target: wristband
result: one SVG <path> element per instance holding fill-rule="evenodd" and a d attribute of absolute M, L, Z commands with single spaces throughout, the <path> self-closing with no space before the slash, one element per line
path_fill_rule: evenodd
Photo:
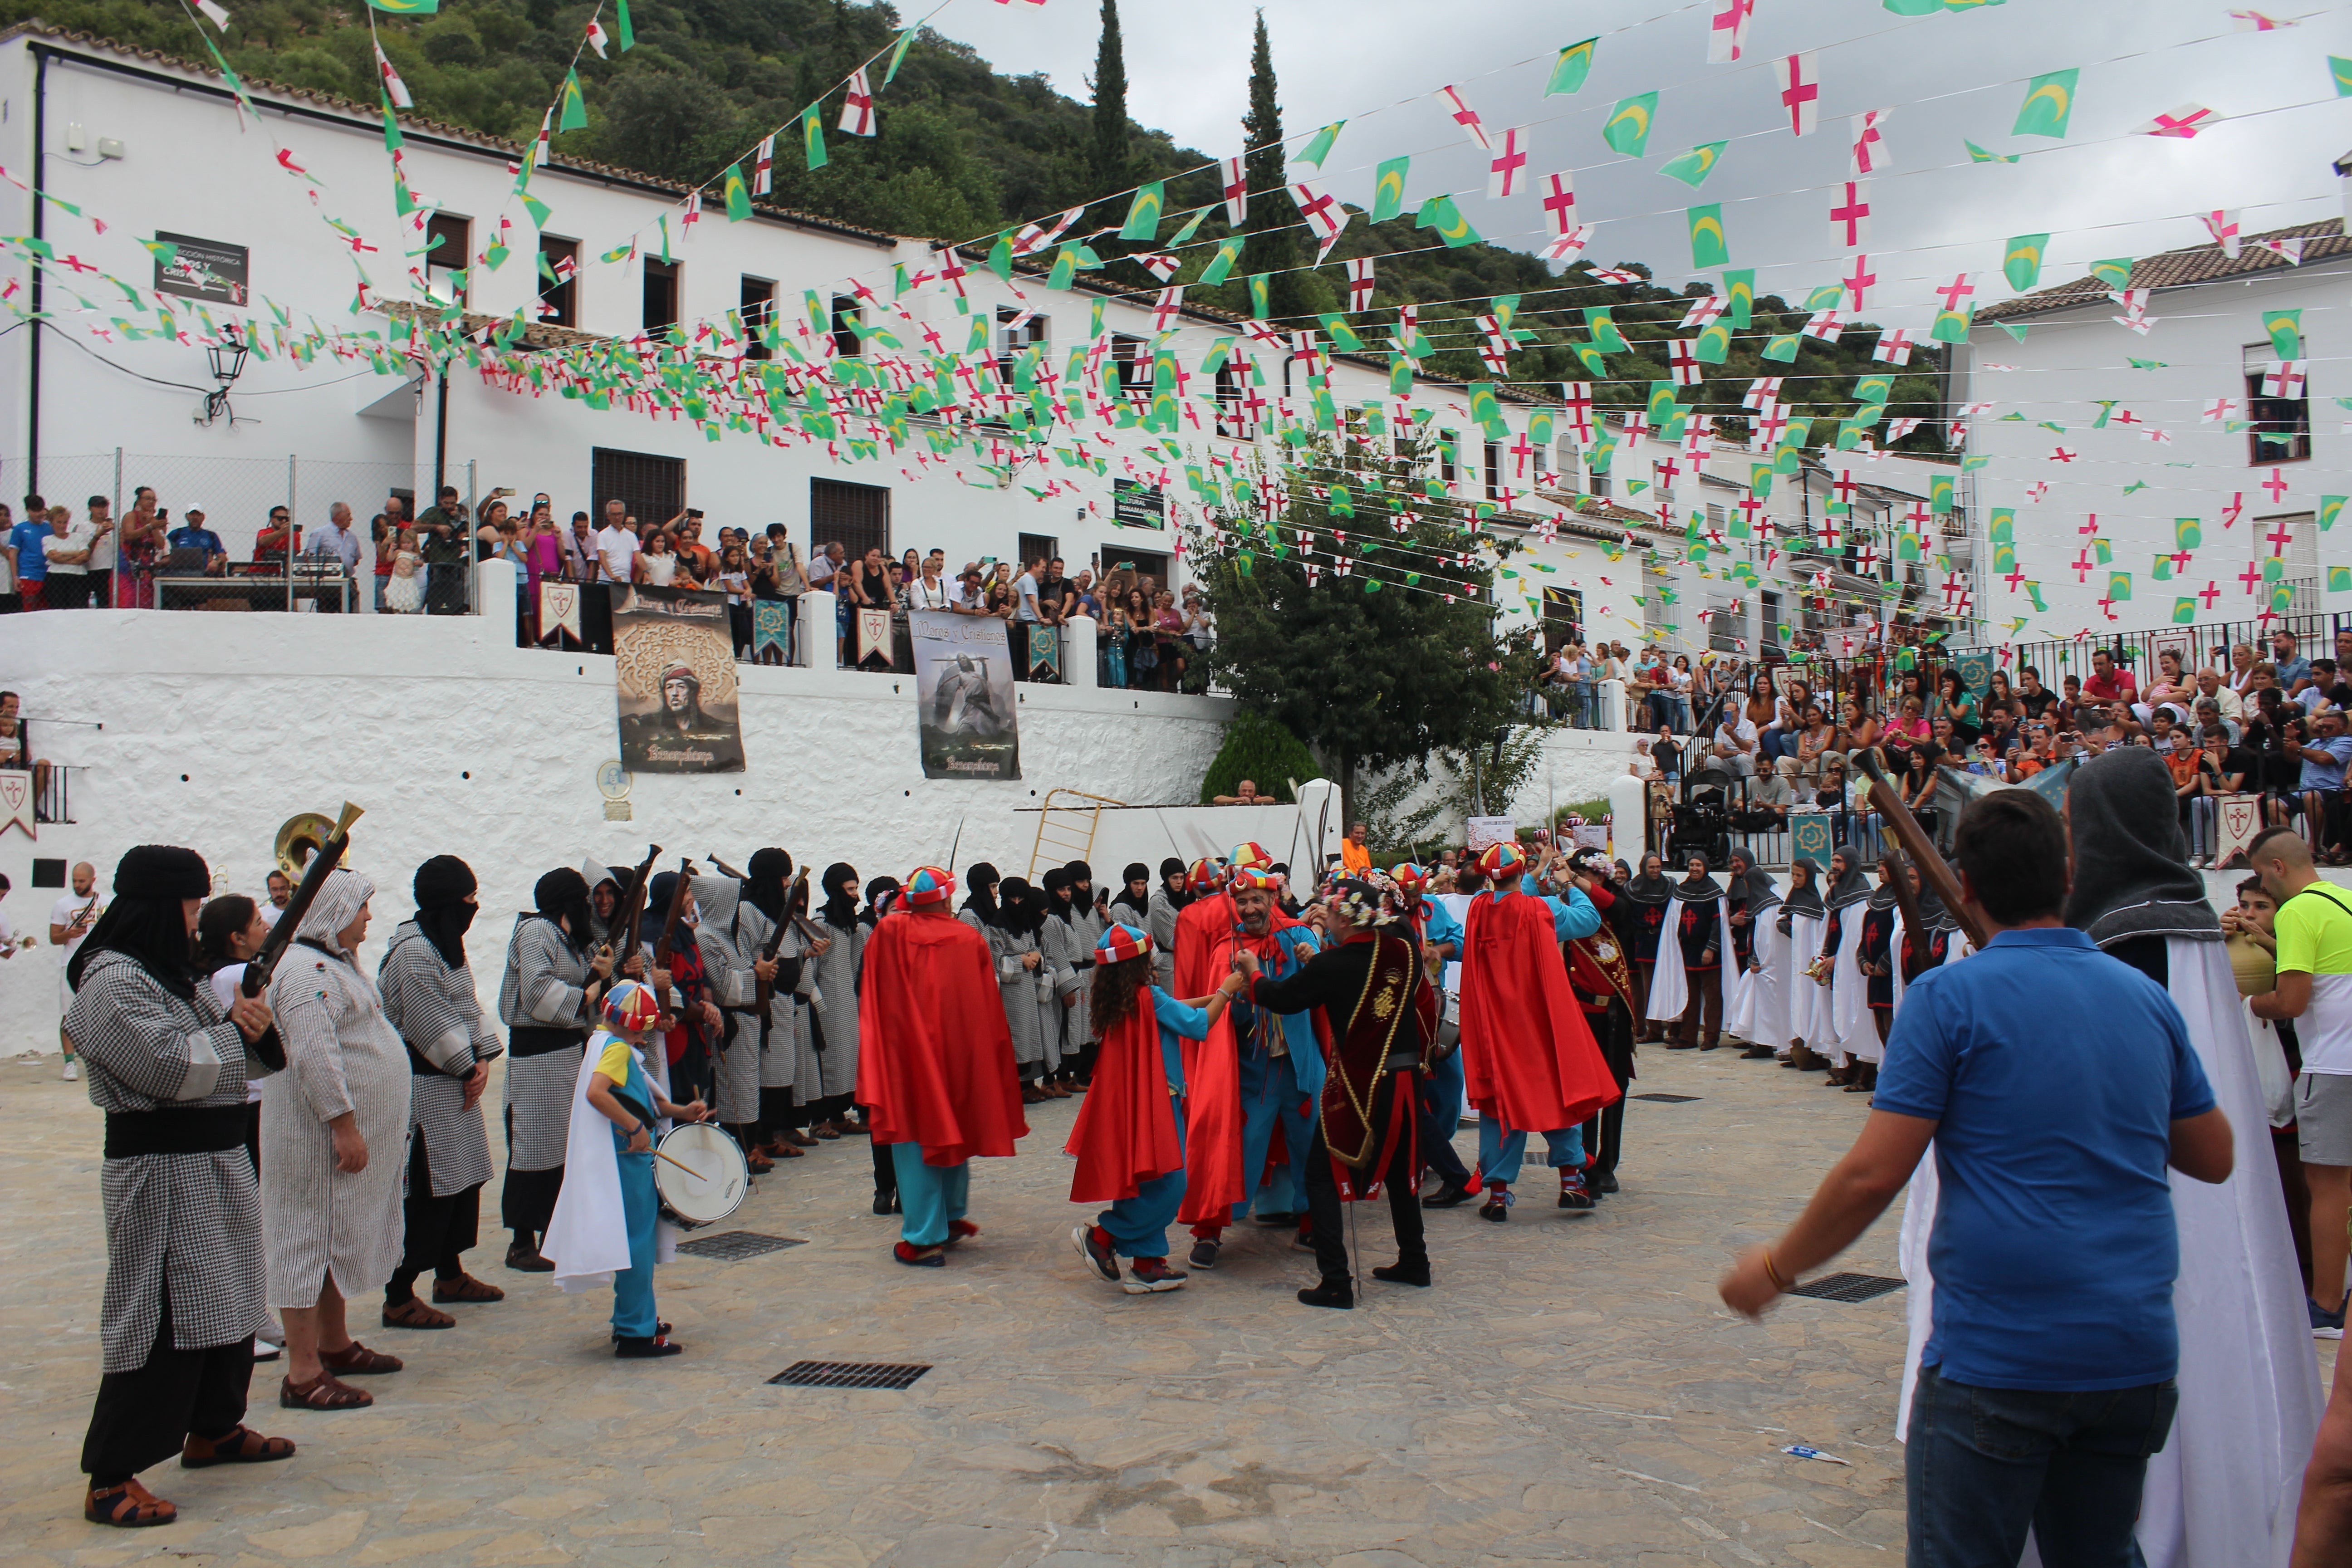
<path fill-rule="evenodd" d="M 1763 1261 L 1768 1279 L 1778 1291 L 1784 1293 L 1793 1289 L 1794 1280 L 1784 1280 L 1779 1274 L 1773 1263 L 1769 1248 L 1763 1251 Z"/>

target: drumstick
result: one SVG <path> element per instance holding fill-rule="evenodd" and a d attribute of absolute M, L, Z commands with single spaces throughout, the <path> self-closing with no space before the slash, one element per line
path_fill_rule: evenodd
<path fill-rule="evenodd" d="M 709 1179 L 676 1158 L 667 1155 L 656 1148 L 650 1151 L 656 1157 L 685 1172 L 698 1180 L 706 1180 Z"/>

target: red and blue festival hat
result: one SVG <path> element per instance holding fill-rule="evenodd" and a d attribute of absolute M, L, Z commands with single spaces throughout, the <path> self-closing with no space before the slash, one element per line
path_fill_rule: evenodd
<path fill-rule="evenodd" d="M 1241 866 L 1237 865 L 1230 874 L 1229 886 L 1235 888 L 1249 888 L 1271 892 L 1279 889 L 1283 880 L 1282 875 L 1275 872 L 1267 866 Z"/>
<path fill-rule="evenodd" d="M 923 907 L 946 901 L 953 897 L 957 889 L 957 882 L 951 872 L 939 867 L 926 866 L 918 868 L 909 876 L 901 892 L 905 902 L 913 907 Z"/>
<path fill-rule="evenodd" d="M 1152 950 L 1152 940 L 1145 931 L 1132 925 L 1121 923 L 1110 926 L 1098 940 L 1094 949 L 1097 963 L 1113 964 L 1147 954 Z"/>
<path fill-rule="evenodd" d="M 653 1027 L 660 1016 L 660 1005 L 649 988 L 634 981 L 623 981 L 606 994 L 602 1008 L 602 1017 L 607 1026 L 616 1031 L 628 1034 L 640 1034 Z"/>
<path fill-rule="evenodd" d="M 1491 846 L 1481 854 L 1476 863 L 1477 869 L 1490 879 L 1505 878 L 1523 869 L 1526 864 L 1526 856 L 1515 843 L 1498 843 Z"/>
<path fill-rule="evenodd" d="M 1234 846 L 1226 859 L 1234 869 L 1267 868 L 1274 864 L 1273 858 L 1262 846 L 1253 840 Z"/>
<path fill-rule="evenodd" d="M 1189 891 L 1197 894 L 1212 893 L 1223 888 L 1227 879 L 1225 868 L 1214 858 L 1204 858 L 1194 862 L 1187 875 L 1186 885 Z"/>

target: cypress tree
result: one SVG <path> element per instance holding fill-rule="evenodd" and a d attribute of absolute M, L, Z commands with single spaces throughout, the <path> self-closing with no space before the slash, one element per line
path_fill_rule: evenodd
<path fill-rule="evenodd" d="M 1094 98 L 1091 172 L 1097 194 L 1107 196 L 1128 186 L 1131 179 L 1126 73 L 1117 0 L 1102 0 L 1101 33 L 1092 85 Z"/>
<path fill-rule="evenodd" d="M 1327 291 L 1314 289 L 1309 273 L 1295 270 L 1307 260 L 1299 240 L 1298 215 L 1286 192 L 1285 174 L 1287 162 L 1276 80 L 1263 11 L 1256 16 L 1246 113 L 1243 121 L 1245 174 L 1250 206 L 1243 226 L 1246 240 L 1234 278 L 1238 284 L 1255 273 L 1269 273 L 1270 310 L 1276 319 L 1309 313 Z"/>

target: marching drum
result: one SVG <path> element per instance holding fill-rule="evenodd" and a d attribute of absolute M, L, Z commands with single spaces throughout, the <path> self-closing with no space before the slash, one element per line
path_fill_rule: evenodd
<path fill-rule="evenodd" d="M 739 1208 L 746 1194 L 749 1173 L 745 1159 L 735 1141 L 713 1123 L 678 1124 L 657 1142 L 654 1176 L 660 1215 L 681 1231 L 705 1227 L 728 1218 Z"/>

